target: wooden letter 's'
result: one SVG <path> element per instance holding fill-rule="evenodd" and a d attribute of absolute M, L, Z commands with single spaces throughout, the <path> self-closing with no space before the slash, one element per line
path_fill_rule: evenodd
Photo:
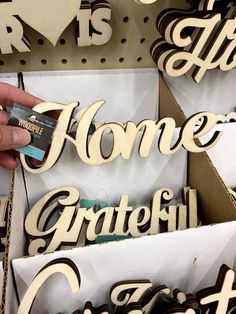
<path fill-rule="evenodd" d="M 112 30 L 111 25 L 110 26 L 109 22 L 111 19 L 111 11 L 110 7 L 103 7 L 105 8 L 100 8 L 96 9 L 92 15 L 92 17 L 91 22 L 93 27 L 97 32 L 92 34 L 92 38 L 91 39 L 92 45 L 103 45 L 107 43 L 111 38 L 112 34 Z"/>

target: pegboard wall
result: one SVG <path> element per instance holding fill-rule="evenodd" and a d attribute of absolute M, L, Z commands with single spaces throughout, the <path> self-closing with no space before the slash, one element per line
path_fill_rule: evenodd
<path fill-rule="evenodd" d="M 102 46 L 93 46 L 82 48 L 77 46 L 75 37 L 76 19 L 71 23 L 62 34 L 55 47 L 45 38 L 26 24 L 22 23 L 24 31 L 31 43 L 31 52 L 18 53 L 15 49 L 13 54 L 0 54 L 0 73 L 31 71 L 78 70 L 98 69 L 131 68 L 145 68 L 156 67 L 150 55 L 150 50 L 151 44 L 159 37 L 155 24 L 158 13 L 165 8 L 173 7 L 185 7 L 187 5 L 185 0 L 168 1 L 164 0 L 160 0 L 153 4 L 149 5 L 142 5 L 138 4 L 133 0 L 109 0 L 112 12 L 111 22 L 112 30 L 112 38 L 108 43 Z"/>

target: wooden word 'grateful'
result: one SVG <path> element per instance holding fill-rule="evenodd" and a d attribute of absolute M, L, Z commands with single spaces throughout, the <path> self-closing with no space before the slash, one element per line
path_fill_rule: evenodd
<path fill-rule="evenodd" d="M 151 53 L 154 61 L 160 70 L 165 72 L 171 76 L 176 77 L 186 74 L 191 75 L 194 80 L 198 83 L 207 71 L 218 67 L 223 71 L 227 71 L 233 69 L 236 65 L 235 49 L 236 45 L 236 36 L 235 32 L 236 26 L 236 8 L 234 4 L 230 4 L 226 1 L 220 1 L 222 6 L 217 10 L 214 9 L 215 0 L 201 0 L 197 10 L 183 10 L 171 9 L 163 11 L 159 16 L 157 20 L 157 28 L 162 37 L 153 43 L 151 49 Z"/>
<path fill-rule="evenodd" d="M 124 124 L 113 122 L 105 123 L 101 125 L 91 134 L 90 129 L 93 124 L 96 115 L 104 104 L 104 101 L 98 101 L 80 112 L 75 138 L 69 134 L 73 112 L 79 103 L 74 102 L 67 105 L 52 103 L 41 103 L 34 107 L 35 112 L 44 113 L 48 111 L 61 111 L 55 131 L 52 140 L 51 146 L 46 159 L 42 165 L 35 167 L 30 161 L 30 159 L 21 154 L 21 160 L 25 169 L 32 173 L 38 174 L 47 171 L 55 165 L 59 158 L 63 150 L 65 142 L 68 141 L 74 145 L 81 160 L 90 165 L 99 165 L 113 161 L 119 156 L 126 160 L 130 160 L 135 140 L 139 137 L 140 142 L 139 149 L 139 154 L 143 159 L 149 156 L 152 145 L 159 130 L 158 150 L 165 155 L 171 155 L 175 153 L 182 147 L 191 152 L 200 153 L 205 151 L 216 145 L 221 136 L 221 132 L 216 131 L 208 142 L 201 144 L 197 139 L 211 131 L 217 122 L 217 115 L 209 112 L 203 112 L 195 114 L 189 118 L 182 127 L 180 131 L 178 140 L 173 144 L 173 140 L 176 130 L 176 124 L 174 118 L 164 118 L 158 121 L 154 120 L 144 120 L 137 124 L 130 121 Z M 109 153 L 104 153 L 102 147 L 103 140 L 107 140 L 109 144 Z M 203 123 L 199 127 L 199 120 Z"/>
<path fill-rule="evenodd" d="M 128 205 L 128 195 L 122 195 L 119 206 L 115 207 L 105 207 L 96 212 L 91 208 L 80 208 L 79 202 L 80 198 L 80 193 L 75 187 L 63 187 L 50 192 L 41 198 L 32 208 L 26 218 L 25 223 L 25 231 L 31 240 L 28 251 L 30 255 L 34 255 L 40 252 L 52 252 L 63 246 L 76 244 L 82 234 L 82 228 L 86 223 L 85 234 L 86 239 L 91 242 L 96 240 L 97 236 L 109 236 L 113 235 L 138 237 L 160 233 L 160 223 L 167 225 L 165 231 L 173 231 L 196 227 L 198 226 L 197 209 L 197 200 L 196 191 L 189 188 L 184 188 L 184 199 L 182 204 L 176 205 L 169 205 L 168 208 L 161 208 L 161 204 L 170 202 L 173 198 L 173 192 L 169 189 L 164 189 L 157 190 L 154 194 L 150 207 L 144 206 L 139 206 L 135 208 Z M 58 210 L 61 210 L 61 215 L 55 224 L 48 229 L 47 226 L 51 216 Z"/>

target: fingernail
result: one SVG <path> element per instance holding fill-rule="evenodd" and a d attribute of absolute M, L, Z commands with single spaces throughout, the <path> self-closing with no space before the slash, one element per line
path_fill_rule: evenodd
<path fill-rule="evenodd" d="M 14 128 L 13 131 L 13 145 L 16 147 L 21 147 L 27 145 L 31 142 L 31 136 L 30 132 L 24 129 L 18 128 Z"/>

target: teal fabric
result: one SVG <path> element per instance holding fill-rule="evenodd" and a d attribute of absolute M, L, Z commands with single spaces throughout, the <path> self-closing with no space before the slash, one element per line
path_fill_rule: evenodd
<path fill-rule="evenodd" d="M 102 202 L 97 200 L 93 200 L 81 199 L 80 202 L 80 207 L 83 208 L 89 208 L 94 207 L 94 212 L 95 212 L 103 208 L 111 206 L 111 205 L 106 202 Z"/>
<path fill-rule="evenodd" d="M 94 212 L 96 212 L 103 208 L 111 206 L 114 206 L 106 202 L 102 202 L 97 200 L 93 200 L 81 199 L 80 202 L 80 207 L 83 208 L 94 208 Z M 106 236 L 104 235 L 100 236 L 98 236 L 95 241 L 96 244 L 104 243 L 122 240 L 132 238 L 131 236 L 126 236 L 108 235 Z"/>
<path fill-rule="evenodd" d="M 102 235 L 104 236 L 98 236 L 95 242 L 97 244 L 105 243 L 110 242 L 118 241 L 126 239 L 129 239 L 133 237 L 129 236 L 120 236 L 112 235 L 106 236 Z"/>

